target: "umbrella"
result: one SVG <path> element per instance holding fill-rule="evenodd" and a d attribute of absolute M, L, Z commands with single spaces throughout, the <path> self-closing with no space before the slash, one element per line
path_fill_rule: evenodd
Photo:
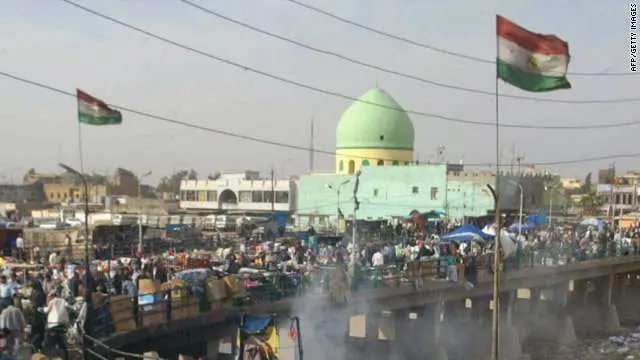
<path fill-rule="evenodd" d="M 536 225 L 532 223 L 526 223 L 522 224 L 522 225 L 518 223 L 513 223 L 509 228 L 509 230 L 513 232 L 517 232 L 518 230 L 527 231 L 534 230 L 536 227 Z"/>
<path fill-rule="evenodd" d="M 449 233 L 441 237 L 441 241 L 450 241 L 465 242 L 477 240 L 487 240 L 491 238 L 491 236 L 485 233 L 475 226 L 469 224 L 465 224 L 456 229 Z"/>
<path fill-rule="evenodd" d="M 587 218 L 589 219 L 584 219 L 581 223 L 581 225 L 598 227 L 603 221 L 595 218 Z"/>
<path fill-rule="evenodd" d="M 482 230 L 482 232 L 486 234 L 491 236 L 495 236 L 496 235 L 495 226 L 494 224 L 487 224 Z"/>

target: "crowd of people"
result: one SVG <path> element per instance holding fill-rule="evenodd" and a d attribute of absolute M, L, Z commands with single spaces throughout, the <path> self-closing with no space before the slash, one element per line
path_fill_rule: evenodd
<path fill-rule="evenodd" d="M 151 279 L 163 283 L 173 280 L 179 271 L 193 267 L 206 267 L 227 274 L 238 275 L 249 269 L 266 272 L 285 274 L 294 272 L 309 280 L 324 267 L 341 269 L 332 273 L 333 279 L 323 281 L 338 289 L 342 298 L 348 298 L 351 291 L 361 285 L 363 280 L 370 280 L 374 287 L 388 285 L 387 272 L 392 273 L 395 282 L 404 281 L 411 282 L 411 265 L 418 263 L 428 264 L 436 278 L 458 283 L 462 274 L 466 287 L 476 286 L 481 271 L 492 272 L 493 241 L 477 240 L 458 242 L 446 242 L 439 239 L 444 230 L 455 228 L 455 224 L 443 224 L 438 229 L 419 232 L 414 228 L 389 228 L 402 236 L 379 241 L 363 239 L 354 245 L 349 239 L 330 241 L 318 241 L 267 237 L 263 242 L 249 242 L 245 240 L 221 241 L 205 262 L 192 251 L 172 249 L 167 253 L 152 256 L 139 253 L 127 258 L 95 260 L 87 277 L 85 264 L 73 263 L 59 252 L 53 251 L 45 257 L 36 257 L 32 264 L 26 265 L 23 240 L 13 260 L 6 263 L 0 280 L 0 335 L 6 354 L 16 358 L 24 338 L 34 351 L 48 353 L 58 350 L 67 358 L 67 346 L 70 329 L 74 329 L 76 336 L 82 327 L 86 310 L 83 298 L 88 290 L 94 304 L 103 303 L 109 296 L 122 295 L 137 298 L 139 279 Z M 590 226 L 547 226 L 505 235 L 509 243 L 502 242 L 504 271 L 539 265 L 560 265 L 589 258 L 635 254 L 640 251 L 640 226 L 624 230 L 616 230 L 607 226 L 597 228 Z M 109 315 L 104 308 L 95 307 L 94 328 L 106 328 Z M 346 277 L 346 268 L 353 258 L 357 264 L 359 279 Z M 339 285 L 334 286 L 336 279 L 342 279 Z M 301 281 L 295 286 L 303 286 L 305 282 Z"/>

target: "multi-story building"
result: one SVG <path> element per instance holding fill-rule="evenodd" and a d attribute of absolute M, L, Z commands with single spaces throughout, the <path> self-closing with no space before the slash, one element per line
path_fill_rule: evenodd
<path fill-rule="evenodd" d="M 11 203 L 38 202 L 41 202 L 45 200 L 42 184 L 38 183 L 32 184 L 4 184 L 0 185 L 0 202 Z"/>
<path fill-rule="evenodd" d="M 216 180 L 182 180 L 180 187 L 180 208 L 184 210 L 198 210 L 204 212 L 229 212 L 258 213 L 276 211 L 292 212 L 294 208 L 295 200 L 295 184 L 289 180 L 281 180 L 266 178 L 261 178 L 259 173 L 254 171 L 246 171 L 239 173 L 223 173 Z"/>
<path fill-rule="evenodd" d="M 42 186 L 46 202 L 52 203 L 73 202 L 80 202 L 84 201 L 84 186 L 80 184 L 72 184 L 64 183 L 60 184 L 50 183 L 44 183 Z M 89 202 L 103 204 L 107 193 L 107 186 L 99 184 L 87 184 Z"/>

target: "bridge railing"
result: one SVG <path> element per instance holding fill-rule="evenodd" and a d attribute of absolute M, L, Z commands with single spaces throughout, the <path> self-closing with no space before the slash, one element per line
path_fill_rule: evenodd
<path fill-rule="evenodd" d="M 332 286 L 332 275 L 336 274 L 334 266 L 316 267 L 309 276 L 300 278 L 289 278 L 285 275 L 272 277 L 269 281 L 259 284 L 246 284 L 246 291 L 240 295 L 215 300 L 207 295 L 205 289 L 193 288 L 169 289 L 136 297 L 124 296 L 112 296 L 95 309 L 94 335 L 100 338 L 114 333 L 123 333 L 176 320 L 195 317 L 201 314 L 219 311 L 234 307 L 243 307 L 308 294 L 329 294 Z M 493 254 L 463 257 L 460 262 L 453 262 L 448 257 L 408 262 L 398 261 L 394 264 L 375 268 L 369 267 L 357 271 L 356 281 L 352 281 L 352 290 L 357 291 L 380 287 L 429 287 L 429 281 L 442 281 L 447 279 L 465 283 L 469 282 L 474 283 L 491 277 L 493 273 Z M 504 258 L 502 272 L 509 273 L 538 267 L 561 266 L 575 262 L 640 254 L 639 247 L 614 248 L 616 247 L 594 248 L 588 251 L 575 249 L 569 246 L 530 250 L 519 250 L 511 256 Z"/>

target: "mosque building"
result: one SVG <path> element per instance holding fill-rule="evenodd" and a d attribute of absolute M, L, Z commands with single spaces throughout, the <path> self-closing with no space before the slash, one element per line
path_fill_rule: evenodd
<path fill-rule="evenodd" d="M 376 87 L 365 94 L 345 111 L 337 127 L 336 134 L 336 174 L 353 174 L 365 166 L 409 166 L 413 161 L 415 133 L 412 121 L 402 107 L 385 91 Z M 371 104 L 380 104 L 377 107 Z"/>
<path fill-rule="evenodd" d="M 392 96 L 378 87 L 365 93 L 344 112 L 336 128 L 335 172 L 313 173 L 300 176 L 297 182 L 297 192 L 296 217 L 298 225 L 312 225 L 319 227 L 336 224 L 341 214 L 350 219 L 354 206 L 354 185 L 359 171 L 357 199 L 361 202 L 356 218 L 364 220 L 386 220 L 405 217 L 412 211 L 428 212 L 433 210 L 446 212 L 449 218 L 461 219 L 465 217 L 485 216 L 493 207 L 493 199 L 484 182 L 493 181 L 491 176 L 471 176 L 463 172 L 450 173 L 446 164 L 429 164 L 417 165 L 414 160 L 415 129 L 409 116 Z"/>

